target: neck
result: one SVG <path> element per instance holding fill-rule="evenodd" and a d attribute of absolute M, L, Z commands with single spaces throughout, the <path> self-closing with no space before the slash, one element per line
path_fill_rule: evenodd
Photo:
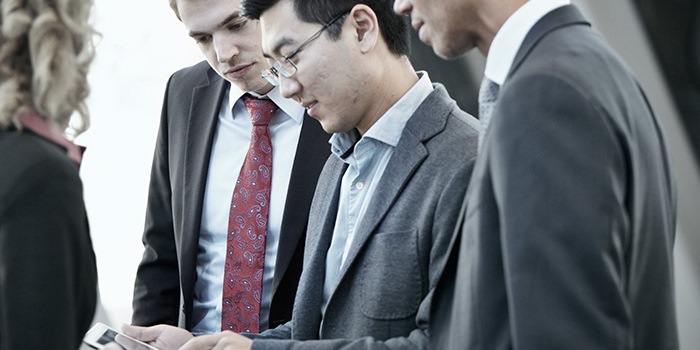
<path fill-rule="evenodd" d="M 519 8 L 525 4 L 528 0 L 505 0 L 503 1 L 497 1 L 489 2 L 484 6 L 482 11 L 479 13 L 480 23 L 482 23 L 481 33 L 479 34 L 480 39 L 477 43 L 477 47 L 481 53 L 487 56 L 491 45 L 496 35 L 503 25 Z"/>
<path fill-rule="evenodd" d="M 410 62 L 406 56 L 397 57 L 393 55 L 391 59 L 382 61 L 387 63 L 378 66 L 371 78 L 375 82 L 374 87 L 367 92 L 372 100 L 370 107 L 367 111 L 366 117 L 357 128 L 361 135 L 364 135 L 371 126 L 407 93 L 419 80 L 418 76 Z"/>

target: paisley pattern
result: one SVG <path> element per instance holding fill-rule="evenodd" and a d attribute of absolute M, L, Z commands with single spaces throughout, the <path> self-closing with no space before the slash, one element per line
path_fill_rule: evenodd
<path fill-rule="evenodd" d="M 270 120 L 278 108 L 271 100 L 255 98 L 249 95 L 244 95 L 244 102 L 250 113 L 253 125 L 250 145 L 235 187 L 231 204 L 228 230 L 222 303 L 222 330 L 229 330 L 239 333 L 260 333 L 260 304 L 262 292 L 262 279 L 264 268 L 266 238 L 272 171 L 272 145 L 268 127 Z"/>

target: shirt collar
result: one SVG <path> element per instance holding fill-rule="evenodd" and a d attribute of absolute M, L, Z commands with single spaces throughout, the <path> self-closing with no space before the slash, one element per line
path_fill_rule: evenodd
<path fill-rule="evenodd" d="M 426 98 L 433 90 L 432 83 L 426 71 L 418 71 L 419 81 L 407 92 L 369 128 L 363 137 L 377 140 L 393 147 L 397 145 L 401 137 L 404 128 L 407 122 Z M 358 140 L 359 134 L 354 130 L 346 132 L 333 134 L 329 142 L 332 146 L 331 151 L 339 157 L 343 158 Z"/>
<path fill-rule="evenodd" d="M 266 97 L 272 100 L 285 114 L 293 119 L 297 124 L 302 124 L 305 113 L 305 109 L 293 100 L 285 98 L 281 95 L 279 87 L 276 86 L 265 95 L 261 95 L 254 92 L 247 92 L 242 90 L 235 85 L 229 82 L 229 105 L 234 106 L 237 101 L 245 94 L 247 93 L 259 98 L 264 98 Z"/>
<path fill-rule="evenodd" d="M 28 111 L 21 114 L 19 118 L 20 124 L 43 138 L 64 148 L 68 157 L 79 167 L 81 163 L 83 154 L 86 148 L 76 145 L 67 139 L 57 130 L 51 127 L 48 122 L 33 111 Z"/>
<path fill-rule="evenodd" d="M 570 4 L 570 0 L 529 0 L 510 16 L 496 34 L 490 47 L 487 57 L 485 71 L 484 73 L 485 77 L 501 86 L 503 85 L 513 63 L 513 61 L 523 42 L 527 34 L 538 21 L 547 14 L 557 8 Z"/>

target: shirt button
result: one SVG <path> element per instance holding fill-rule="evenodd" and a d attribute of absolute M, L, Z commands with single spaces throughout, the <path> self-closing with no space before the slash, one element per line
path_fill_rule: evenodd
<path fill-rule="evenodd" d="M 359 190 L 363 189 L 364 185 L 364 183 L 362 182 L 357 182 L 355 186 L 358 190 Z"/>

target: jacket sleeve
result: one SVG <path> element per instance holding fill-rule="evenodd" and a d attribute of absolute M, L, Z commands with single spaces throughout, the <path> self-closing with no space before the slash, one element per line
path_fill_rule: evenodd
<path fill-rule="evenodd" d="M 147 326 L 158 324 L 167 324 L 177 326 L 179 317 L 180 293 L 179 272 L 173 225 L 172 194 L 170 179 L 169 152 L 168 97 L 170 86 L 169 81 L 162 109 L 161 118 L 152 165 L 147 204 L 144 233 L 142 238 L 145 250 L 137 271 L 134 290 L 132 323 L 136 325 Z"/>
<path fill-rule="evenodd" d="M 493 161 L 491 165 L 494 193 L 499 207 L 503 269 L 506 286 L 512 347 L 531 349 L 598 349 L 623 347 L 629 321 L 629 307 L 626 303 L 625 247 L 629 245 L 626 188 L 630 169 L 624 154 L 624 138 L 606 115 L 607 111 L 576 83 L 553 74 L 515 79 L 504 93 L 500 121 L 495 121 L 492 137 L 500 142 L 492 144 L 486 156 Z M 506 118 L 519 118 L 517 122 Z"/>

